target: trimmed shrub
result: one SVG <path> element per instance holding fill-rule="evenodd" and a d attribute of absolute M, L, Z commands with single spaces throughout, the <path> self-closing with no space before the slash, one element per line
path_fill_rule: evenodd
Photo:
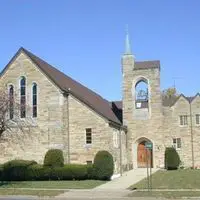
<path fill-rule="evenodd" d="M 180 158 L 175 148 L 171 147 L 167 147 L 165 151 L 165 169 L 170 170 L 175 170 L 179 167 L 180 163 Z"/>
<path fill-rule="evenodd" d="M 94 179 L 94 171 L 93 164 L 88 164 L 87 167 L 87 179 Z"/>
<path fill-rule="evenodd" d="M 114 167 L 113 156 L 107 151 L 100 151 L 95 155 L 93 167 L 94 169 L 94 178 L 101 180 L 110 180 L 111 176 L 112 176 L 114 171 Z"/>
<path fill-rule="evenodd" d="M 3 165 L 0 165 L 0 182 L 2 180 L 3 172 Z"/>
<path fill-rule="evenodd" d="M 52 169 L 51 174 L 51 180 L 83 180 L 87 179 L 87 165 L 75 164 L 69 164 L 62 167 Z"/>
<path fill-rule="evenodd" d="M 11 160 L 13 161 L 9 161 L 5 163 L 4 162 L 2 176 L 2 180 L 7 181 L 22 181 L 27 180 L 26 173 L 26 171 L 29 166 L 37 164 L 38 163 L 34 161 L 20 160 Z"/>
<path fill-rule="evenodd" d="M 26 173 L 27 180 L 83 180 L 87 179 L 87 165 L 69 164 L 62 167 L 56 167 L 52 168 L 46 167 L 42 167 L 42 165 L 40 165 L 36 164 L 38 165 L 33 165 L 27 168 Z"/>
<path fill-rule="evenodd" d="M 26 180 L 50 180 L 51 170 L 51 168 L 47 168 L 42 166 L 43 165 L 37 164 L 33 165 L 32 165 L 28 167 L 25 171 L 26 176 Z"/>
<path fill-rule="evenodd" d="M 37 162 L 17 160 L 13 161 L 10 161 L 4 164 L 2 169 L 3 173 L 3 179 L 1 180 L 10 181 L 22 181 L 51 180 L 84 180 L 88 178 L 88 174 L 87 172 L 88 166 L 86 165 L 76 164 L 72 164 L 66 165 L 62 167 L 52 167 L 54 168 L 48 167 L 44 167 L 41 165 L 35 163 Z"/>
<path fill-rule="evenodd" d="M 58 149 L 51 149 L 49 150 L 48 150 L 45 156 L 44 161 L 44 166 L 47 167 L 63 167 L 64 165 L 64 158 L 62 150 Z"/>

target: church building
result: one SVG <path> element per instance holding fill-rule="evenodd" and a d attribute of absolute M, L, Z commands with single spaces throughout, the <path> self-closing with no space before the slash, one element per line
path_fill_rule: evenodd
<path fill-rule="evenodd" d="M 14 159 L 19 159 L 34 160 L 42 164 L 46 151 L 53 148 L 62 149 L 64 154 L 65 163 L 92 163 L 95 155 L 100 150 L 108 150 L 113 156 L 115 164 L 115 173 L 117 173 L 134 168 L 145 168 L 147 163 L 154 168 L 160 168 L 164 167 L 164 156 L 165 148 L 173 146 L 177 151 L 181 159 L 181 165 L 188 167 L 200 167 L 200 96 L 198 93 L 192 97 L 187 97 L 182 94 L 177 97 L 163 98 L 160 86 L 160 73 L 161 67 L 159 61 L 136 61 L 134 55 L 131 51 L 128 35 L 127 33 L 125 53 L 122 56 L 122 100 L 110 102 L 93 91 L 74 80 L 24 48 L 20 48 L 14 56 L 1 72 L 0 79 L 1 90 L 5 90 L 9 98 L 19 105 L 18 110 L 14 105 L 10 103 L 7 115 L 7 123 L 10 128 L 5 130 L 0 137 L 0 163 Z M 148 149 L 144 146 L 147 144 L 151 146 Z M 18 113 L 18 119 L 14 113 Z"/>

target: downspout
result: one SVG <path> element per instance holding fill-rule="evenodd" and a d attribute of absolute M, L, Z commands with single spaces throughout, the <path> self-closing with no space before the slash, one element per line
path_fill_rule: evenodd
<path fill-rule="evenodd" d="M 190 125 L 191 139 L 191 144 L 192 158 L 192 167 L 194 170 L 194 153 L 193 138 L 193 130 L 192 115 L 192 111 L 191 102 L 189 102 L 190 108 Z"/>
<path fill-rule="evenodd" d="M 69 92 L 67 95 L 67 147 L 68 153 L 68 157 L 67 161 L 68 159 L 68 165 L 70 162 L 70 136 L 69 123 L 70 125 L 69 120 Z"/>
<path fill-rule="evenodd" d="M 121 132 L 122 134 L 121 128 L 120 126 L 119 133 L 120 147 L 120 175 L 121 177 L 123 172 L 122 167 L 122 139 Z"/>

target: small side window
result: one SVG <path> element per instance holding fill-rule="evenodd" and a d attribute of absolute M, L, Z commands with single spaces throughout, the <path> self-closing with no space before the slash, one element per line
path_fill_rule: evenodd
<path fill-rule="evenodd" d="M 93 161 L 90 160 L 86 161 L 87 166 L 88 165 L 91 165 L 93 163 L 91 162 Z"/>
<path fill-rule="evenodd" d="M 86 128 L 86 144 L 92 144 L 92 129 L 90 128 Z"/>
<path fill-rule="evenodd" d="M 200 125 L 200 114 L 196 114 L 196 125 Z"/>
<path fill-rule="evenodd" d="M 176 149 L 181 149 L 181 145 L 182 147 L 181 142 L 181 138 L 173 138 L 173 147 Z"/>
<path fill-rule="evenodd" d="M 178 118 L 180 118 L 180 124 L 181 126 L 185 126 L 188 125 L 188 116 L 186 115 L 182 115 Z"/>

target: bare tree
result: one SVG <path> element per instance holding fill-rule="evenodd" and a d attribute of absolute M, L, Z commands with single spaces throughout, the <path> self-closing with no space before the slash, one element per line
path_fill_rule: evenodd
<path fill-rule="evenodd" d="M 9 90 L 7 90 L 4 88 L 0 87 L 0 138 L 4 132 L 7 131 L 12 131 L 13 128 L 18 128 L 22 130 L 25 128 L 29 128 L 32 123 L 33 125 L 33 120 L 30 118 L 23 119 L 22 116 L 27 109 L 28 111 L 28 106 L 27 106 L 25 101 L 20 101 L 22 100 L 17 99 L 17 95 L 14 92 L 13 86 L 10 86 Z"/>

